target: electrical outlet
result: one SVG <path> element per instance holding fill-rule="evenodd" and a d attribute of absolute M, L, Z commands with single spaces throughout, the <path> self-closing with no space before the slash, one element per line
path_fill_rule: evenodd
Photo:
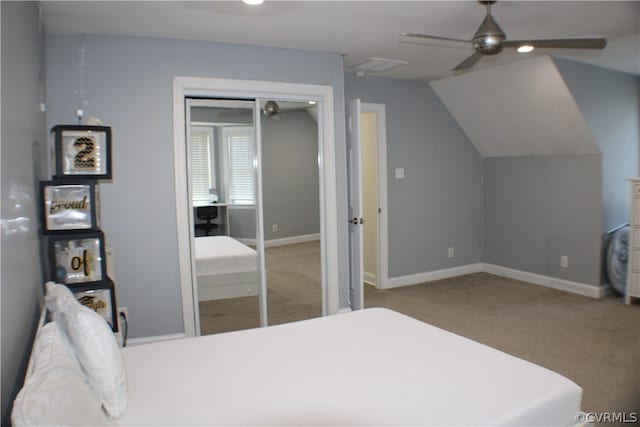
<path fill-rule="evenodd" d="M 277 224 L 273 224 L 272 227 L 272 232 L 274 232 L 274 233 L 278 231 L 278 226 Z"/>
<path fill-rule="evenodd" d="M 454 257 L 455 252 L 455 248 L 453 247 L 449 247 L 448 250 L 448 257 L 450 258 Z"/>
<path fill-rule="evenodd" d="M 128 319 L 128 308 L 126 307 L 119 307 L 118 310 L 119 313 L 123 313 L 126 318 Z"/>
<path fill-rule="evenodd" d="M 563 268 L 568 268 L 569 259 L 568 256 L 561 256 L 560 265 Z"/>

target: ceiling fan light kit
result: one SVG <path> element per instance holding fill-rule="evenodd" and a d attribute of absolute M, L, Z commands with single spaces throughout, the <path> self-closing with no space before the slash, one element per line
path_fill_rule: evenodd
<path fill-rule="evenodd" d="M 518 53 L 529 53 L 533 51 L 534 50 L 534 46 L 525 44 L 521 46 L 516 49 Z"/>
<path fill-rule="evenodd" d="M 508 40 L 505 34 L 491 14 L 491 5 L 497 1 L 478 1 L 486 7 L 486 15 L 471 40 L 467 40 L 416 33 L 402 33 L 401 36 L 470 43 L 475 52 L 453 68 L 453 72 L 469 69 L 474 65 L 485 55 L 495 55 L 499 53 L 505 48 L 514 48 L 520 53 L 528 53 L 537 48 L 585 49 L 604 49 L 606 45 L 606 39 L 601 37 L 593 38 L 540 39 L 522 40 Z"/>

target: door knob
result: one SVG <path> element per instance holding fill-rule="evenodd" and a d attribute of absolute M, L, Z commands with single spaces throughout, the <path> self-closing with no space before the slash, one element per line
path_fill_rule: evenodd
<path fill-rule="evenodd" d="M 358 223 L 358 218 L 356 217 L 352 218 L 354 219 L 349 219 L 348 222 L 352 224 L 357 225 Z"/>

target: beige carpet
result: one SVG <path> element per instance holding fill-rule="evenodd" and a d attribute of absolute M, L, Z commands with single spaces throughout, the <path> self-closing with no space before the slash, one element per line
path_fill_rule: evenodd
<path fill-rule="evenodd" d="M 268 313 L 269 325 L 279 324 L 321 316 L 322 310 L 321 298 L 320 257 L 319 241 L 306 243 L 266 248 L 266 256 Z M 200 310 L 201 334 L 207 334 L 259 327 L 259 306 L 258 297 L 244 297 L 223 300 L 202 302 L 199 304 Z"/>
<path fill-rule="evenodd" d="M 589 412 L 640 411 L 640 305 L 625 306 L 620 297 L 611 296 L 601 299 L 594 299 L 482 273 L 478 273 L 456 278 L 382 291 L 365 284 L 365 306 L 370 307 L 387 307 L 556 371 L 576 382 L 584 388 L 583 409 Z M 320 316 L 319 248 L 317 242 L 267 249 L 270 324 L 274 324 Z M 258 305 L 257 296 L 200 304 L 203 334 L 258 326 Z"/>

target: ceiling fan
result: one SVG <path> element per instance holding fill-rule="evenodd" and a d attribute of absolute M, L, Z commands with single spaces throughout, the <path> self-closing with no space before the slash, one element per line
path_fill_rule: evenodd
<path fill-rule="evenodd" d="M 402 36 L 467 43 L 471 43 L 475 52 L 453 68 L 453 72 L 470 68 L 474 65 L 485 55 L 494 55 L 499 53 L 505 48 L 514 48 L 521 52 L 529 52 L 535 48 L 593 49 L 603 49 L 606 45 L 606 38 L 579 38 L 545 39 L 507 40 L 506 35 L 497 23 L 491 14 L 491 6 L 496 0 L 481 1 L 478 2 L 486 6 L 486 16 L 471 40 L 467 40 L 416 33 L 401 33 Z"/>
<path fill-rule="evenodd" d="M 276 101 L 270 100 L 265 103 L 265 104 L 263 108 L 263 115 L 273 120 L 278 121 L 280 120 L 279 111 L 280 113 L 280 108 Z"/>

